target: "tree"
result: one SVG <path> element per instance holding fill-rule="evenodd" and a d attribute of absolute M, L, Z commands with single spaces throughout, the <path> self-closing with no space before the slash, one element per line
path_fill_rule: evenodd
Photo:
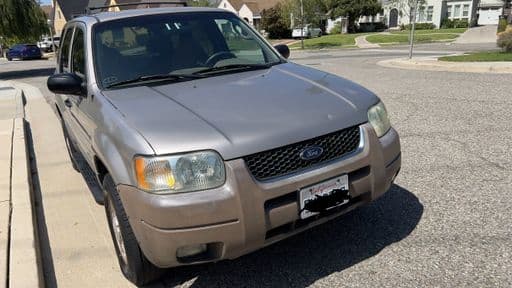
<path fill-rule="evenodd" d="M 0 15 L 2 15 L 0 19 L 0 35 L 4 37 L 9 42 L 14 39 L 20 42 L 35 42 L 42 35 L 48 33 L 48 27 L 46 21 L 46 16 L 38 4 L 35 0 L 0 0 Z"/>
<path fill-rule="evenodd" d="M 211 7 L 212 5 L 212 3 L 208 0 L 188 0 L 187 2 L 188 6 L 197 7 Z"/>
<path fill-rule="evenodd" d="M 262 11 L 261 25 L 264 30 L 269 34 L 269 38 L 274 39 L 285 38 L 289 38 L 291 35 L 291 30 L 289 29 L 289 25 L 286 20 L 283 16 L 283 13 L 281 4 L 278 4 L 272 8 L 267 9 Z"/>
<path fill-rule="evenodd" d="M 328 10 L 327 8 L 327 4 L 325 0 L 303 0 L 304 18 L 304 24 L 312 24 L 316 27 L 322 27 Z M 301 4 L 301 0 L 287 0 L 282 2 L 282 16 L 287 22 L 291 24 L 290 16 L 294 16 L 293 17 L 294 26 L 299 26 L 301 22 L 301 10 L 300 8 Z"/>
<path fill-rule="evenodd" d="M 352 33 L 356 32 L 356 28 L 355 23 L 361 16 L 372 16 L 378 14 L 382 9 L 381 3 L 377 0 L 324 0 L 329 10 L 331 19 L 335 19 L 341 16 L 348 16 L 348 31 Z"/>

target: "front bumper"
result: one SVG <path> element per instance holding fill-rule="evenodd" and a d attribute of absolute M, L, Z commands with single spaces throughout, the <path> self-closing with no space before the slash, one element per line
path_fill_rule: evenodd
<path fill-rule="evenodd" d="M 365 146 L 360 152 L 351 157 L 332 162 L 319 168 L 280 179 L 262 183 L 255 180 L 248 170 L 242 158 L 225 162 L 227 181 L 222 187 L 206 191 L 168 195 L 156 195 L 140 191 L 132 186 L 118 185 L 118 191 L 141 249 L 147 258 L 158 267 L 169 267 L 235 258 L 300 232 L 336 217 L 379 197 L 389 189 L 401 165 L 400 143 L 398 133 L 393 129 L 379 139 L 369 124 L 363 124 L 362 129 Z M 303 220 L 299 219 L 298 198 L 299 189 L 343 174 L 348 174 L 350 194 L 353 198 L 349 204 L 336 209 L 328 215 L 316 216 Z M 207 252 L 189 259 L 175 257 L 178 248 L 194 244 L 207 244 Z"/>

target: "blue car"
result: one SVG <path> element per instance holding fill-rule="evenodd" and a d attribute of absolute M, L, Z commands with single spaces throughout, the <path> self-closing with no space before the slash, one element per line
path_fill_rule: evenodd
<path fill-rule="evenodd" d="M 30 59 L 41 59 L 42 55 L 41 51 L 37 45 L 33 44 L 18 44 L 13 46 L 13 47 L 9 49 L 6 56 L 8 61 L 10 61 L 15 58 L 23 60 Z"/>

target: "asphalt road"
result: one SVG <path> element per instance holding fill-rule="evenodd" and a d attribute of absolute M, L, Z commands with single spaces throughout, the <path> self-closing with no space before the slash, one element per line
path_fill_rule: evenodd
<path fill-rule="evenodd" d="M 403 166 L 395 186 L 383 197 L 374 203 L 326 224 L 236 260 L 200 266 L 172 269 L 156 287 L 371 287 L 464 287 L 512 287 L 512 158 L 511 97 L 512 83 L 510 75 L 412 71 L 380 67 L 374 63 L 384 59 L 404 56 L 407 52 L 405 47 L 372 50 L 354 50 L 307 52 L 292 51 L 294 61 L 340 75 L 361 84 L 378 94 L 387 105 L 393 124 L 401 135 Z M 0 61 L 0 80 L 11 79 L 34 85 L 51 99 L 45 87 L 45 76 L 52 73 L 52 61 L 4 62 Z M 471 46 L 421 45 L 419 54 L 428 55 L 476 50 L 492 47 L 484 45 Z M 108 273 L 121 273 L 115 270 Z"/>

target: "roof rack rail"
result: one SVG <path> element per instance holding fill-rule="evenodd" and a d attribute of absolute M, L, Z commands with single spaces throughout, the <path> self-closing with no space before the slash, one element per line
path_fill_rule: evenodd
<path fill-rule="evenodd" d="M 94 13 L 92 11 L 96 10 L 100 10 L 110 8 L 119 7 L 132 6 L 147 5 L 147 9 L 151 5 L 159 4 L 178 5 L 183 5 L 181 6 L 186 7 L 188 6 L 187 1 L 142 1 L 140 2 L 126 3 L 110 5 L 103 6 L 87 7 L 86 10 L 86 14 L 89 15 Z"/>

